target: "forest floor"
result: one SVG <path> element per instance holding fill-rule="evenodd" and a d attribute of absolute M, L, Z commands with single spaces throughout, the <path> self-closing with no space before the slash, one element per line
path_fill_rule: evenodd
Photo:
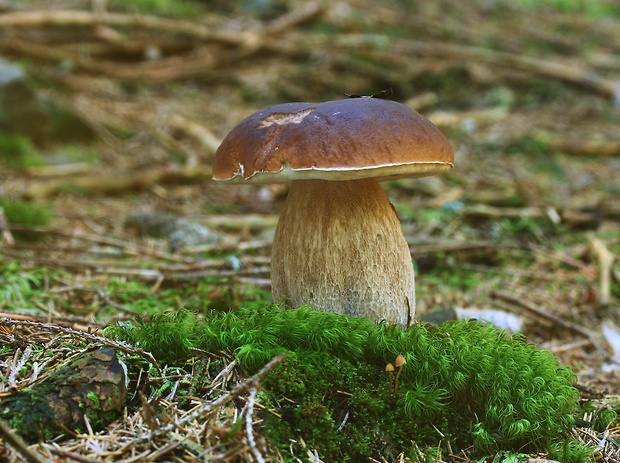
<path fill-rule="evenodd" d="M 99 334 L 105 326 L 163 309 L 224 310 L 251 300 L 269 300 L 269 261 L 271 242 L 287 186 L 230 186 L 211 182 L 210 167 L 219 141 L 243 118 L 262 107 L 287 101 L 327 101 L 349 94 L 372 95 L 391 88 L 392 98 L 411 106 L 435 123 L 449 137 L 455 152 L 455 170 L 441 177 L 387 182 L 383 184 L 399 215 L 416 264 L 417 318 L 428 320 L 473 309 L 502 320 L 515 315 L 528 340 L 551 352 L 576 372 L 583 398 L 597 398 L 603 407 L 617 407 L 620 384 L 620 11 L 610 2 L 498 2 L 441 0 L 424 2 L 349 0 L 336 2 L 248 1 L 232 6 L 226 2 L 156 2 L 137 11 L 118 2 L 108 2 L 109 14 L 96 10 L 106 2 L 58 1 L 0 3 L 0 57 L 24 64 L 42 98 L 77 115 L 86 135 L 46 133 L 21 155 L 20 165 L 0 170 L 0 199 L 24 201 L 50 212 L 50 222 L 37 226 L 0 222 L 0 316 L 1 371 L 0 398 L 37 383 L 35 364 L 45 358 L 28 344 L 46 345 L 45 369 L 61 364 L 68 355 L 102 344 Z M 64 461 L 202 461 L 196 448 L 171 436 L 153 445 L 126 437 L 149 421 L 135 402 L 106 434 L 84 434 L 31 447 L 31 452 Z M 210 455 L 211 461 L 280 461 L 277 451 L 258 456 L 243 432 L 233 452 Z M 574 433 L 586 443 L 599 446 L 598 461 L 614 461 L 620 450 L 585 428 Z M 0 458 L 15 462 L 24 457 L 8 445 Z M 187 439 L 216 431 L 176 429 Z M 173 396 L 162 400 L 171 414 L 188 412 L 173 407 Z M 606 430 L 610 443 L 620 440 L 620 427 Z M 236 424 L 232 415 L 218 424 L 229 431 Z M 466 455 L 442 455 L 443 461 L 466 461 Z M 166 382 L 151 370 L 153 385 Z M 168 298 L 170 288 L 184 291 Z M 122 446 L 106 442 L 121 437 Z"/>

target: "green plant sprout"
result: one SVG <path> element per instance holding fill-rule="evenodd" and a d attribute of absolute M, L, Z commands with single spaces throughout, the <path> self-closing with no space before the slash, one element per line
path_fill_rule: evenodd
<path fill-rule="evenodd" d="M 437 448 L 440 432 L 453 448 L 467 448 L 470 456 L 477 458 L 502 451 L 543 452 L 566 463 L 586 461 L 591 449 L 569 439 L 578 405 L 578 392 L 574 385 L 575 375 L 569 368 L 561 367 L 552 354 L 527 343 L 522 335 L 510 335 L 489 325 L 473 321 L 454 321 L 435 326 L 417 324 L 407 329 L 331 313 L 318 312 L 306 307 L 287 311 L 277 304 L 261 307 L 255 303 L 227 313 L 214 313 L 205 320 L 186 310 L 156 314 L 149 319 L 109 327 L 105 333 L 141 346 L 166 363 L 190 357 L 192 347 L 212 352 L 222 351 L 235 352 L 238 364 L 249 372 L 256 371 L 277 354 L 287 352 L 290 357 L 265 379 L 261 399 L 265 407 L 277 410 L 283 419 L 264 413 L 264 432 L 270 443 L 285 452 L 291 440 L 300 437 L 329 461 L 357 461 L 361 458 L 392 459 L 406 448 L 414 455 L 414 447 Z M 385 394 L 385 361 L 398 355 L 407 357 L 407 367 L 400 370 L 400 394 Z"/>

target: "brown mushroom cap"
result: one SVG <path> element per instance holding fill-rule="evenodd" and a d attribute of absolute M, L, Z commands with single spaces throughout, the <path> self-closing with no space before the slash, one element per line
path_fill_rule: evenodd
<path fill-rule="evenodd" d="M 369 98 L 356 98 L 317 103 L 290 103 L 273 106 L 250 115 L 229 133 L 217 151 L 213 167 L 213 179 L 223 181 L 262 183 L 281 183 L 303 179 L 348 180 L 373 177 L 383 180 L 406 177 L 419 177 L 441 173 L 453 167 L 454 158 L 450 143 L 432 123 L 415 111 L 404 105 L 393 101 Z"/>
<path fill-rule="evenodd" d="M 414 273 L 410 251 L 394 209 L 378 181 L 404 177 L 419 177 L 445 172 L 453 167 L 453 153 L 449 142 L 433 124 L 407 106 L 388 100 L 360 98 L 318 103 L 293 103 L 274 106 L 257 112 L 247 118 L 230 132 L 217 151 L 213 167 L 213 179 L 222 181 L 260 183 L 292 183 L 275 233 L 272 255 L 272 292 L 275 301 L 282 300 L 292 307 L 310 303 L 318 309 L 409 326 L 415 311 Z"/>

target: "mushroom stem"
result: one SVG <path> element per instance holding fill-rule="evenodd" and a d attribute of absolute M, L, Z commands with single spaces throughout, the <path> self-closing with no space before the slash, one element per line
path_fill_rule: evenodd
<path fill-rule="evenodd" d="M 393 391 L 394 387 L 394 379 L 393 377 L 394 367 L 392 363 L 388 363 L 385 368 L 385 370 L 388 374 L 389 379 L 390 383 L 390 386 Z"/>
<path fill-rule="evenodd" d="M 396 375 L 396 377 L 394 383 L 394 391 L 395 395 L 398 395 L 399 383 L 399 378 L 401 374 L 403 366 L 400 366 Z"/>
<path fill-rule="evenodd" d="M 411 323 L 415 310 L 413 266 L 409 249 L 404 237 L 397 215 L 387 196 L 375 178 L 343 181 L 305 180 L 293 181 L 276 230 L 272 255 L 272 287 L 274 300 L 285 299 L 291 307 L 313 303 L 318 309 L 359 317 L 366 317 L 374 321 L 384 320 L 388 323 L 406 327 Z"/>
<path fill-rule="evenodd" d="M 395 395 L 398 395 L 399 382 L 399 378 L 403 369 L 403 367 L 406 363 L 406 361 L 405 357 L 401 354 L 400 354 L 396 357 L 394 365 L 395 365 L 398 369 L 395 380 L 395 384 L 394 389 Z"/>

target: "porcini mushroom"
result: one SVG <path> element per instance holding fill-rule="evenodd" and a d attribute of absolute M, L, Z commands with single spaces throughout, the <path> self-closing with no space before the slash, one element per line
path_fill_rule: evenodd
<path fill-rule="evenodd" d="M 292 182 L 277 226 L 272 253 L 272 288 L 274 300 L 285 299 L 291 307 L 312 304 L 318 309 L 407 326 L 411 323 L 415 310 L 413 265 L 410 253 L 394 208 L 379 183 L 383 180 L 434 175 L 453 168 L 453 153 L 449 142 L 432 123 L 409 107 L 393 101 L 369 98 L 357 98 L 318 103 L 291 103 L 272 106 L 250 115 L 228 134 L 216 152 L 213 168 L 213 179 L 221 181 L 262 184 Z"/>

